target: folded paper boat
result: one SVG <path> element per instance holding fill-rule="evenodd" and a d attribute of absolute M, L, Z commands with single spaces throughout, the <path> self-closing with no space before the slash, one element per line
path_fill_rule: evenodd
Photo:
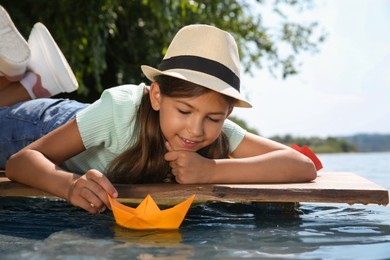
<path fill-rule="evenodd" d="M 178 229 L 189 209 L 196 195 L 193 195 L 189 198 L 173 207 L 163 210 L 160 209 L 150 195 L 149 195 L 135 208 L 123 205 L 108 195 L 113 214 L 117 224 L 124 227 L 137 230 L 160 229 Z"/>

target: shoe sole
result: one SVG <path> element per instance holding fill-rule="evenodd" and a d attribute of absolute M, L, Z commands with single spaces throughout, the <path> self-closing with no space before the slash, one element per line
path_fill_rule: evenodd
<path fill-rule="evenodd" d="M 28 68 L 41 76 L 43 86 L 53 95 L 63 92 L 72 92 L 78 88 L 78 84 L 75 76 L 63 54 L 47 29 L 42 23 L 36 23 L 33 28 L 28 41 L 31 51 L 31 60 Z"/>
<path fill-rule="evenodd" d="M 15 26 L 6 10 L 0 5 L 0 71 L 5 75 L 9 77 L 13 77 L 21 75 L 25 72 L 26 68 L 30 58 L 30 50 L 27 42 L 19 32 Z"/>

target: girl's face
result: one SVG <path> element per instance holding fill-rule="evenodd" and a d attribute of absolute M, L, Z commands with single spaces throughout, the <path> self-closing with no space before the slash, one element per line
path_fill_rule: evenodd
<path fill-rule="evenodd" d="M 176 98 L 161 95 L 158 84 L 154 82 L 151 87 L 150 94 L 153 109 L 160 112 L 160 125 L 163 135 L 170 144 L 173 150 L 197 151 L 213 143 L 220 134 L 224 121 L 229 115 L 232 112 L 228 103 L 221 94 L 211 91 L 198 97 L 190 98 Z"/>

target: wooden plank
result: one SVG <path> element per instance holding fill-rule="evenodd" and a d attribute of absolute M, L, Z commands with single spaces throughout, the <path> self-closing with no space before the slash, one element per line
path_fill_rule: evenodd
<path fill-rule="evenodd" d="M 387 205 L 389 202 L 389 195 L 388 190 L 364 178 L 353 173 L 345 172 L 321 172 L 314 182 L 306 183 L 280 184 L 219 184 L 197 185 L 163 184 L 123 184 L 115 185 L 119 193 L 120 201 L 128 203 L 137 203 L 143 199 L 149 193 L 159 204 L 172 205 L 182 201 L 193 194 L 197 195 L 194 203 L 201 203 L 209 201 L 257 202 L 276 202 L 280 203 L 289 202 L 308 202 L 331 203 L 366 204 L 372 204 Z M 12 196 L 56 198 L 45 192 L 10 181 L 5 177 L 0 177 L 0 196 Z"/>

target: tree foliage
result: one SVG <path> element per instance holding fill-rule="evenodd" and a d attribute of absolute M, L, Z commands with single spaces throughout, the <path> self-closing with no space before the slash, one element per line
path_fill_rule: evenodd
<path fill-rule="evenodd" d="M 318 153 L 336 153 L 353 152 L 357 152 L 358 150 L 356 146 L 350 142 L 346 140 L 340 138 L 330 137 L 325 138 L 315 137 L 294 137 L 290 135 L 286 135 L 284 136 L 275 136 L 271 137 L 271 139 L 284 144 L 288 146 L 295 144 L 302 147 L 302 146 L 307 145 L 313 152 Z"/>
<path fill-rule="evenodd" d="M 125 83 L 138 83 L 146 80 L 140 70 L 140 65 L 145 64 L 156 66 L 161 60 L 174 34 L 185 25 L 196 23 L 207 23 L 231 32 L 238 43 L 244 72 L 250 72 L 257 68 L 266 67 L 275 74 L 285 77 L 297 73 L 299 68 L 298 58 L 301 53 L 316 51 L 318 46 L 324 39 L 324 34 L 320 32 L 316 22 L 305 23 L 294 23 L 288 20 L 284 10 L 308 10 L 313 1 L 275 0 L 270 4 L 274 13 L 281 17 L 281 22 L 274 26 L 265 27 L 262 8 L 266 5 L 265 1 L 235 0 L 216 1 L 212 0 L 190 0 L 186 1 L 172 0 L 93 0 L 88 1 L 70 0 L 26 0 L 22 1 L 2 0 L 1 4 L 6 8 L 23 35 L 27 38 L 33 24 L 39 21 L 46 25 L 67 58 L 80 84 L 77 99 L 85 101 L 95 100 L 103 89 Z"/>

